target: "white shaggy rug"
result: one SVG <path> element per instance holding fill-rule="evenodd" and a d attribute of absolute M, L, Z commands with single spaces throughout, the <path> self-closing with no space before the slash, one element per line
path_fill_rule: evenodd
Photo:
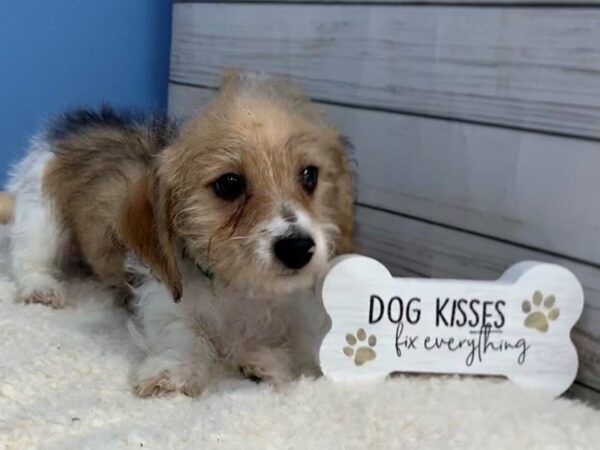
<path fill-rule="evenodd" d="M 128 337 L 124 315 L 112 309 L 107 294 L 89 285 L 72 286 L 71 295 L 80 302 L 76 309 L 57 311 L 38 305 L 27 306 L 14 304 L 12 284 L 3 280 L 0 284 L 0 449 L 116 449 L 127 448 L 172 449 L 367 449 L 432 449 L 436 448 L 511 449 L 591 449 L 600 447 L 600 412 L 570 400 L 549 401 L 534 393 L 521 391 L 508 384 L 476 379 L 448 379 L 398 378 L 379 384 L 335 384 L 326 380 L 302 380 L 281 392 L 247 381 L 228 382 L 196 399 L 179 396 L 170 398 L 142 400 L 132 394 L 128 380 L 132 362 L 138 356 Z"/>

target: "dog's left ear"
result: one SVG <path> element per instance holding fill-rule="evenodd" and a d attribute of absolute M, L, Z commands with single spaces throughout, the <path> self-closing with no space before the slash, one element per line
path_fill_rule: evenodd
<path fill-rule="evenodd" d="M 354 192 L 353 175 L 350 166 L 350 153 L 353 147 L 349 139 L 344 136 L 340 136 L 334 148 L 334 157 L 336 165 L 339 168 L 337 184 L 336 202 L 337 208 L 337 224 L 340 232 L 336 243 L 336 255 L 351 253 L 353 249 L 354 239 Z"/>
<path fill-rule="evenodd" d="M 118 234 L 123 243 L 148 265 L 155 276 L 168 286 L 176 303 L 180 301 L 182 294 L 182 280 L 177 265 L 173 243 L 173 235 L 168 212 L 168 200 L 158 187 L 158 180 L 154 177 L 145 177 L 136 184 L 123 205 L 118 226 Z"/>

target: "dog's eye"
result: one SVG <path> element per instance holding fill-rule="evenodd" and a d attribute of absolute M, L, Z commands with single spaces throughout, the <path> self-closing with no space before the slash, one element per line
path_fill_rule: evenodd
<path fill-rule="evenodd" d="M 239 197 L 244 191 L 246 186 L 246 182 L 243 176 L 233 173 L 226 173 L 218 178 L 213 184 L 213 189 L 216 195 L 221 198 L 230 201 L 232 201 Z"/>
<path fill-rule="evenodd" d="M 304 190 L 311 195 L 313 193 L 317 185 L 318 177 L 319 172 L 317 167 L 311 165 L 303 169 L 300 174 L 300 181 Z"/>

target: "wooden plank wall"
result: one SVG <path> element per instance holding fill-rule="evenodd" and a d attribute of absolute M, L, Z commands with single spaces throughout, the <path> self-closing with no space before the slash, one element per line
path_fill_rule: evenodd
<path fill-rule="evenodd" d="M 183 2 L 175 4 L 171 62 L 169 107 L 172 114 L 187 114 L 200 108 L 214 93 L 222 68 L 235 67 L 287 76 L 299 82 L 351 139 L 356 148 L 358 192 L 357 205 L 358 239 L 361 252 L 380 258 L 398 275 L 481 278 L 496 278 L 511 263 L 526 259 L 558 262 L 574 270 L 586 288 L 586 309 L 574 335 L 580 353 L 581 365 L 577 393 L 600 389 L 600 44 L 600 3 L 516 2 L 409 2 L 272 2 Z"/>

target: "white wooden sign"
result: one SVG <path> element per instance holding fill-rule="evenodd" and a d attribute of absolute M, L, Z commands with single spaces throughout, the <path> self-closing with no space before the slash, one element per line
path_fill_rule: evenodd
<path fill-rule="evenodd" d="M 559 265 L 535 262 L 523 262 L 513 265 L 496 281 L 393 278 L 385 267 L 375 259 L 351 254 L 337 259 L 322 286 L 323 303 L 331 319 L 331 328 L 321 344 L 319 356 L 322 372 L 331 379 L 344 380 L 383 378 L 392 372 L 406 372 L 491 375 L 502 376 L 523 387 L 541 389 L 557 397 L 568 388 L 576 376 L 578 361 L 576 350 L 570 339 L 570 332 L 583 310 L 583 290 L 575 275 Z"/>

